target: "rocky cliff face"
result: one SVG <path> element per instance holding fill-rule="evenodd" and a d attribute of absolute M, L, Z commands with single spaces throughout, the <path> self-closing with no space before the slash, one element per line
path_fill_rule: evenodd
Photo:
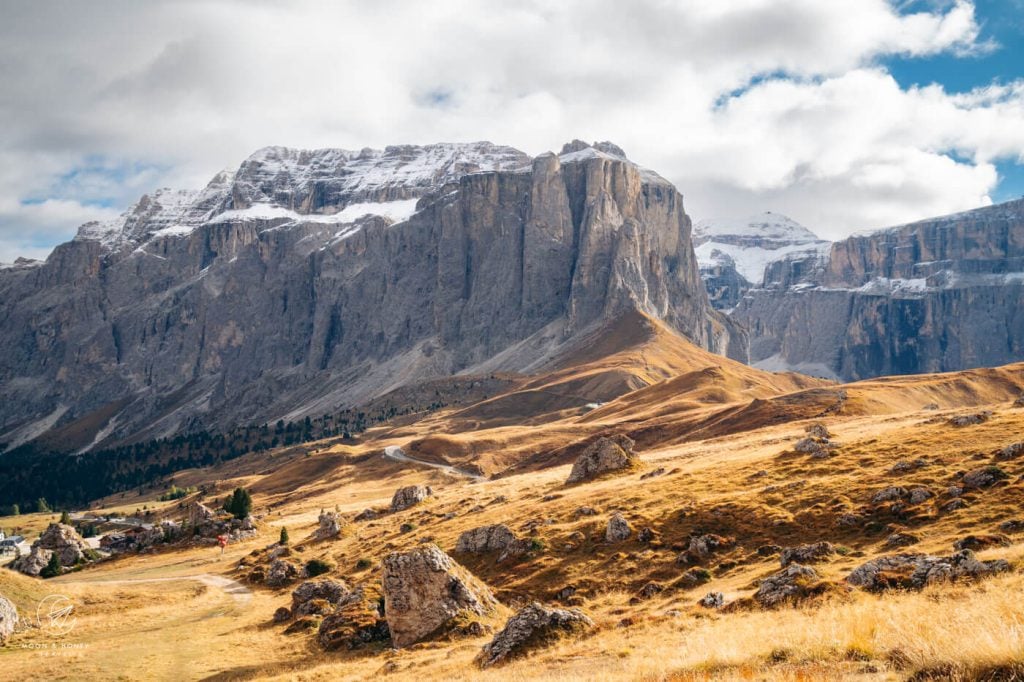
<path fill-rule="evenodd" d="M 20 263 L 0 270 L 0 441 L 12 446 L 69 423 L 93 445 L 130 435 L 160 436 L 181 430 L 296 418 L 356 404 L 412 381 L 461 372 L 534 369 L 552 361 L 577 335 L 632 309 L 660 318 L 705 349 L 744 352 L 745 342 L 728 321 L 710 309 L 700 281 L 681 195 L 664 179 L 629 162 L 615 145 L 574 143 L 560 153 L 530 158 L 516 150 L 487 143 L 388 148 L 383 151 L 263 149 L 198 192 L 160 191 L 142 198 L 115 223 L 84 225 L 75 240 L 57 247 L 45 263 Z"/>
<path fill-rule="evenodd" d="M 1024 359 L 1024 200 L 1011 202 L 849 238 L 833 245 L 824 267 L 748 292 L 733 314 L 736 320 L 750 329 L 750 359 L 758 366 L 771 369 L 791 368 L 850 380 L 881 375 L 944 371 L 1003 364 Z"/>
<path fill-rule="evenodd" d="M 786 216 L 776 213 L 766 212 L 741 221 L 703 220 L 694 225 L 694 243 L 701 274 L 713 306 L 721 310 L 731 311 L 750 288 L 786 286 L 825 265 L 830 243 L 819 238 L 809 230 Z"/>

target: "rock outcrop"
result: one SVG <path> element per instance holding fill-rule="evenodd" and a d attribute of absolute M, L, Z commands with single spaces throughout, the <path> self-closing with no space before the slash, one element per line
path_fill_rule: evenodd
<path fill-rule="evenodd" d="M 8 599 L 0 594 L 0 645 L 5 644 L 19 623 L 19 618 L 17 610 L 14 604 Z"/>
<path fill-rule="evenodd" d="M 960 580 L 976 580 L 983 577 L 1010 570 L 1010 564 L 1004 560 L 979 561 L 971 550 L 964 549 L 948 557 L 943 557 L 921 554 L 901 554 L 882 557 L 868 561 L 852 571 L 847 580 L 850 584 L 871 591 L 881 591 L 894 588 L 909 589 L 920 589 L 932 583 Z"/>
<path fill-rule="evenodd" d="M 567 635 L 578 634 L 594 628 L 594 623 L 590 618 L 578 609 L 559 609 L 546 607 L 534 601 L 516 613 L 482 650 L 477 659 L 480 667 L 485 668 L 527 655 L 530 651 L 547 646 Z"/>
<path fill-rule="evenodd" d="M 29 576 L 38 576 L 46 566 L 52 555 L 56 555 L 62 567 L 72 567 L 86 560 L 88 547 L 84 540 L 72 526 L 59 523 L 51 523 L 38 539 L 34 542 L 28 555 L 17 558 L 11 567 Z"/>
<path fill-rule="evenodd" d="M 1019 200 L 852 237 L 833 244 L 822 264 L 787 280 L 766 283 L 745 293 L 731 317 L 750 330 L 750 361 L 766 369 L 799 369 L 822 376 L 852 380 L 883 375 L 938 372 L 1011 363 L 1024 358 L 1024 319 L 1018 304 L 1024 292 L 1024 202 Z"/>
<path fill-rule="evenodd" d="M 314 534 L 314 538 L 318 540 L 323 540 L 333 538 L 339 536 L 341 532 L 342 520 L 340 514 L 324 510 L 321 510 L 318 520 L 318 526 Z"/>
<path fill-rule="evenodd" d="M 633 451 L 634 441 L 626 435 L 618 435 L 610 437 L 601 437 L 584 450 L 575 461 L 566 483 L 571 484 L 581 483 L 604 475 L 634 468 L 639 465 L 639 458 Z"/>
<path fill-rule="evenodd" d="M 498 553 L 497 561 L 501 562 L 507 559 L 521 556 L 529 551 L 531 542 L 527 539 L 517 538 L 513 531 L 503 524 L 495 524 L 480 527 L 463 532 L 458 538 L 455 552 L 460 553 L 472 553 L 476 554 L 491 553 Z"/>
<path fill-rule="evenodd" d="M 375 591 L 360 585 L 335 607 L 334 612 L 324 618 L 318 629 L 317 642 L 326 650 L 349 650 L 360 649 L 373 644 L 384 644 L 390 640 L 390 633 L 387 622 L 380 610 L 380 595 Z"/>
<path fill-rule="evenodd" d="M 320 600 L 325 602 L 333 608 L 343 602 L 350 597 L 351 592 L 343 582 L 329 579 L 322 579 L 302 583 L 292 593 L 292 601 L 290 611 L 293 616 L 311 615 L 316 610 L 310 606 L 316 601 Z"/>
<path fill-rule="evenodd" d="M 414 485 L 400 488 L 394 493 L 390 506 L 391 512 L 397 512 L 405 510 L 425 500 L 433 494 L 430 486 Z"/>
<path fill-rule="evenodd" d="M 625 313 L 637 311 L 660 320 L 701 347 L 742 355 L 746 346 L 741 329 L 711 308 L 701 283 L 682 195 L 665 179 L 630 162 L 615 145 L 575 143 L 533 159 L 514 149 L 483 142 L 354 150 L 260 149 L 233 171 L 220 173 L 201 192 L 161 190 L 142 198 L 116 221 L 83 225 L 75 239 L 56 248 L 43 264 L 0 269 L 0 441 L 14 447 L 54 428 L 77 436 L 67 451 L 200 428 L 214 431 L 240 424 L 259 424 L 283 414 L 320 415 L 324 404 L 357 407 L 395 386 L 463 372 L 522 371 L 571 351 L 581 339 Z"/>
<path fill-rule="evenodd" d="M 791 563 L 784 569 L 768 577 L 762 579 L 753 597 L 761 606 L 772 607 L 778 606 L 788 601 L 793 601 L 805 598 L 811 594 L 813 585 L 818 581 L 819 577 L 815 569 L 799 564 Z"/>
<path fill-rule="evenodd" d="M 489 589 L 435 545 L 426 545 L 408 552 L 388 554 L 383 561 L 382 583 L 385 602 L 385 615 L 394 646 L 401 648 L 422 640 L 443 630 L 459 617 L 479 617 L 496 611 L 497 603 Z"/>

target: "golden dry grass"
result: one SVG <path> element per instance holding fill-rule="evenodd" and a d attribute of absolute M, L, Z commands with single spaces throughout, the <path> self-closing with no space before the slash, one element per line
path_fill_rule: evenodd
<path fill-rule="evenodd" d="M 264 521 L 260 539 L 229 548 L 223 559 L 210 549 L 183 549 L 120 559 L 45 584 L 21 579 L 14 587 L 30 602 L 35 590 L 59 585 L 89 599 L 80 634 L 91 654 L 53 663 L 16 647 L 39 633 L 23 632 L 3 654 L 8 669 L 23 677 L 148 679 L 365 679 L 385 674 L 391 679 L 600 680 L 769 679 L 904 679 L 924 670 L 937 678 L 974 679 L 1024 663 L 1024 586 L 1022 537 L 984 557 L 1008 556 L 1016 572 L 976 584 L 936 587 L 920 593 L 873 595 L 838 588 L 818 603 L 770 611 L 709 612 L 694 605 L 709 590 L 722 591 L 730 601 L 751 596 L 759 579 L 779 569 L 777 557 L 758 555 L 757 547 L 829 540 L 843 551 L 817 569 L 839 587 L 850 570 L 868 558 L 888 552 L 883 542 L 893 530 L 912 532 L 922 539 L 911 551 L 950 554 L 953 541 L 968 533 L 994 533 L 1001 521 L 1024 517 L 1024 458 L 998 463 L 1011 477 L 992 489 L 965 492 L 966 508 L 944 512 L 945 491 L 966 470 L 989 464 L 995 451 L 1024 437 L 1024 410 L 1010 406 L 1024 382 L 1024 365 L 932 376 L 877 380 L 838 387 L 800 377 L 757 372 L 661 337 L 657 328 L 619 351 L 590 359 L 579 377 L 564 367 L 512 392 L 590 385 L 605 371 L 632 372 L 647 385 L 590 411 L 547 405 L 523 423 L 487 415 L 495 407 L 443 411 L 411 422 L 374 429 L 355 444 L 315 443 L 178 474 L 177 485 L 215 484 L 218 497 L 238 484 L 251 487 Z M 378 582 L 377 562 L 387 553 L 432 541 L 451 552 L 461 531 L 492 523 L 506 523 L 520 535 L 534 537 L 544 549 L 520 561 L 498 564 L 493 557 L 455 556 L 511 606 L 533 599 L 550 602 L 555 591 L 572 583 L 599 627 L 591 636 L 573 639 L 502 668 L 481 673 L 471 662 L 488 637 L 417 645 L 407 650 L 323 653 L 308 634 L 286 635 L 269 621 L 274 609 L 289 602 L 288 592 L 257 587 L 245 608 L 221 591 L 192 581 L 103 585 L 103 581 L 214 574 L 242 579 L 237 560 L 275 540 L 281 525 L 290 528 L 295 559 L 326 558 L 338 566 L 332 575 L 353 584 Z M 599 433 L 636 435 L 644 469 L 569 488 L 563 486 L 573 454 Z M 397 486 L 429 483 L 437 494 L 411 510 L 347 526 L 341 538 L 321 543 L 310 540 L 320 508 L 337 508 L 350 517 L 368 507 L 385 507 Z M 676 557 L 692 535 L 709 531 L 737 538 L 736 546 L 704 562 L 712 581 L 696 589 L 679 588 Z M 381 448 L 394 444 L 428 460 L 479 466 L 502 475 L 482 483 L 381 457 Z M 899 513 L 870 505 L 871 494 L 889 485 L 930 488 L 937 497 Z M 792 446 L 814 420 L 825 421 L 840 446 L 833 457 L 819 460 L 793 452 Z M 656 532 L 654 543 L 605 544 L 604 525 L 613 510 Z M 952 415 L 984 408 L 995 412 L 984 424 L 959 428 L 947 424 Z M 639 588 L 651 580 L 669 587 L 651 599 L 630 603 Z M 103 501 L 127 511 L 153 502 L 153 495 Z M 907 473 L 891 473 L 896 461 L 925 458 L 929 466 Z M 848 512 L 865 515 L 863 528 L 841 528 L 837 519 Z M 177 503 L 157 504 L 165 516 L 177 513 Z M 581 506 L 595 507 L 598 516 L 578 516 Z M 124 652 L 145 650 L 139 661 Z"/>

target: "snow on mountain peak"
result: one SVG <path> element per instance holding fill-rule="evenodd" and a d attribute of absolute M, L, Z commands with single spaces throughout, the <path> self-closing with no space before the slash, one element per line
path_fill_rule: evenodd
<path fill-rule="evenodd" d="M 727 266 L 735 267 L 736 271 L 753 286 L 762 286 L 766 267 L 774 262 L 795 258 L 825 258 L 832 243 L 818 237 L 810 230 L 785 215 L 771 212 L 765 212 L 743 220 L 701 220 L 693 226 L 693 239 L 698 262 L 701 268 L 707 270 Z"/>

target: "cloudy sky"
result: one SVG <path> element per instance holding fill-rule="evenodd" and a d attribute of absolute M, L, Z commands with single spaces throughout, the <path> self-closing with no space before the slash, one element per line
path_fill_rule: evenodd
<path fill-rule="evenodd" d="M 677 183 L 694 218 L 741 216 L 763 210 L 782 211 L 828 238 L 1019 197 L 1024 193 L 1024 0 L 613 0 L 294 2 L 223 0 L 192 2 L 0 0 L 0 262 L 22 255 L 41 258 L 85 221 L 115 216 L 141 194 L 161 186 L 200 188 L 212 175 L 265 145 L 357 148 L 402 143 L 491 140 L 538 154 L 573 138 L 615 141 L 635 160 Z"/>

